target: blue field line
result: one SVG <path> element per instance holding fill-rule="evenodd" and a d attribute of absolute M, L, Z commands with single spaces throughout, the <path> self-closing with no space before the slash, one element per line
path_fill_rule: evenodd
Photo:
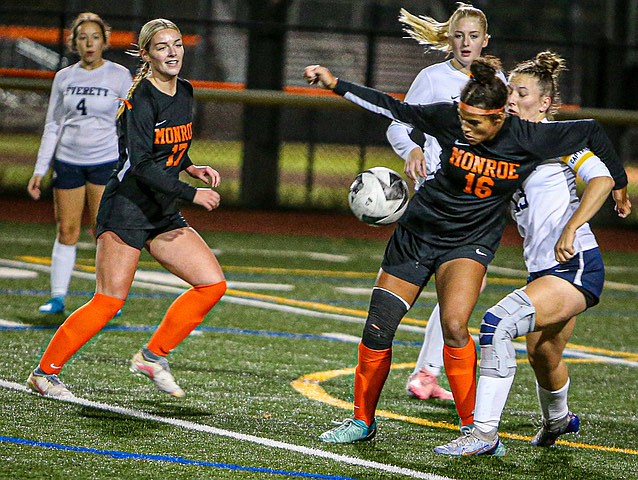
<path fill-rule="evenodd" d="M 271 337 L 294 339 L 311 340 L 321 340 L 342 342 L 346 342 L 346 340 L 338 338 L 316 334 L 304 334 L 284 332 L 218 327 L 200 326 L 195 331 L 206 332 Z M 0 325 L 0 331 L 23 331 L 46 330 L 56 330 L 60 325 L 47 325 L 43 326 L 27 325 Z M 107 325 L 100 331 L 148 332 L 156 330 L 157 326 L 136 326 L 114 325 Z M 394 345 L 421 346 L 422 342 L 398 341 L 394 341 Z"/>
<path fill-rule="evenodd" d="M 130 459 L 137 460 L 157 461 L 205 467 L 210 467 L 229 470 L 262 473 L 274 475 L 281 475 L 289 477 L 296 477 L 316 479 L 337 480 L 356 480 L 350 477 L 316 474 L 305 472 L 298 472 L 260 467 L 249 467 L 233 464 L 192 460 L 183 457 L 164 455 L 157 455 L 133 453 L 113 450 L 103 450 L 90 448 L 71 446 L 48 442 L 35 441 L 12 437 L 0 436 L 0 441 L 15 444 L 37 447 L 107 456 L 115 459 L 126 460 Z"/>

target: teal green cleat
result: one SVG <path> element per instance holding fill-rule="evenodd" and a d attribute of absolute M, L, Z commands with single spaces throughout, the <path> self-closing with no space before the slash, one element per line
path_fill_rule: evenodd
<path fill-rule="evenodd" d="M 325 432 L 319 436 L 320 440 L 327 443 L 352 443 L 362 441 L 368 441 L 373 439 L 376 434 L 376 421 L 375 419 L 369 427 L 363 421 L 352 418 L 344 420 L 339 426 Z"/>
<path fill-rule="evenodd" d="M 37 309 L 39 312 L 45 314 L 63 314 L 65 309 L 64 297 L 60 296 L 56 296 L 51 298 Z"/>

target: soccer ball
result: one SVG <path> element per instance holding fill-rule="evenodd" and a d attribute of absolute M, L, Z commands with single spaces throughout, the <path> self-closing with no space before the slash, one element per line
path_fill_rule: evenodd
<path fill-rule="evenodd" d="M 393 223 L 398 220 L 407 208 L 409 197 L 409 191 L 406 183 L 398 173 L 386 167 L 374 167 L 357 175 L 350 187 L 348 200 L 351 210 L 356 217 L 363 222 L 370 225 L 381 225 Z"/>

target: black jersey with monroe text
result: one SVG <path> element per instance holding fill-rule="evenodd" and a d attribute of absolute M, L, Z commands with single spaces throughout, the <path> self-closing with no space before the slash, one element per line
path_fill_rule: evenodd
<path fill-rule="evenodd" d="M 130 229 L 150 229 L 166 226 L 174 214 L 178 213 L 177 200 L 181 199 L 192 202 L 197 189 L 179 180 L 179 173 L 192 164 L 188 155 L 188 151 L 192 138 L 193 87 L 186 80 L 178 79 L 176 93 L 172 96 L 165 94 L 152 85 L 148 79 L 143 79 L 135 90 L 118 122 L 119 158 L 118 166 L 106 186 L 98 214 L 98 224 L 104 227 Z"/>
<path fill-rule="evenodd" d="M 615 189 L 627 185 L 626 173 L 609 139 L 600 125 L 592 120 L 539 123 L 528 122 L 513 116 L 506 117 L 505 123 L 494 139 L 470 146 L 462 132 L 456 104 L 442 103 L 427 105 L 411 105 L 400 101 L 380 91 L 339 80 L 334 91 L 354 103 L 370 111 L 413 126 L 437 139 L 441 146 L 441 167 L 432 180 L 428 181 L 415 193 L 399 223 L 426 242 L 445 247 L 473 244 L 483 245 L 493 251 L 498 246 L 506 218 L 506 209 L 513 193 L 540 162 L 546 159 L 568 155 L 587 147 L 596 153 L 607 166 L 616 183 Z"/>

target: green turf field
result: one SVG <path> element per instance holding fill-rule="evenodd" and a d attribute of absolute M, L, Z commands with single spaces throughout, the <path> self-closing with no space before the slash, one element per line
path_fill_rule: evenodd
<path fill-rule="evenodd" d="M 395 479 L 407 478 L 504 479 L 636 479 L 638 460 L 638 342 L 635 317 L 638 306 L 638 254 L 604 252 L 610 282 L 599 305 L 580 317 L 569 350 L 572 384 L 570 406 L 582 420 L 580 436 L 565 436 L 554 449 L 539 449 L 528 445 L 539 419 L 532 372 L 523 356 L 500 429 L 509 454 L 505 457 L 447 458 L 433 455 L 432 448 L 458 436 L 454 406 L 440 401 L 421 402 L 405 396 L 405 381 L 418 354 L 424 322 L 435 302 L 431 285 L 397 332 L 392 369 L 379 404 L 378 437 L 368 444 L 325 445 L 316 438 L 335 421 L 351 416 L 352 370 L 370 289 L 383 251 L 384 242 L 247 234 L 204 234 L 224 268 L 231 286 L 225 299 L 208 316 L 200 328 L 169 356 L 173 373 L 188 395 L 179 401 L 156 391 L 149 381 L 128 373 L 128 360 L 148 339 L 172 299 L 182 290 L 146 255 L 140 266 L 141 272 L 122 313 L 69 362 L 60 376 L 79 399 L 77 404 L 36 397 L 26 392 L 23 384 L 63 316 L 46 317 L 37 314 L 37 306 L 48 298 L 48 264 L 54 233 L 53 226 L 0 223 L 0 414 L 0 479 L 264 478 Z M 519 248 L 500 248 L 470 326 L 476 329 L 483 311 L 525 280 Z M 94 251 L 89 236 L 84 237 L 67 307 L 71 311 L 91 298 Z"/>

